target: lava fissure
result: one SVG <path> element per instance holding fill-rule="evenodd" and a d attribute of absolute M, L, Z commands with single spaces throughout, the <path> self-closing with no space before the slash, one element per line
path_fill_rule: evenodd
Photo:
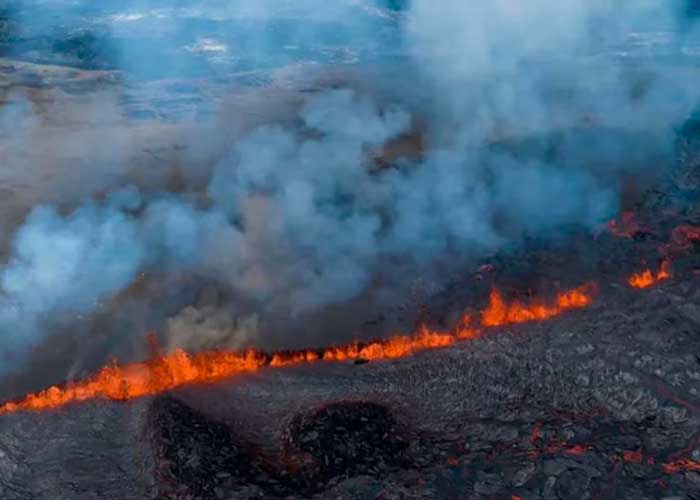
<path fill-rule="evenodd" d="M 542 301 L 534 301 L 529 304 L 516 300 L 509 304 L 505 303 L 499 291 L 495 288 L 491 290 L 489 306 L 481 313 L 481 322 L 483 326 L 493 327 L 547 319 L 558 315 L 567 310 L 587 307 L 592 301 L 594 286 L 587 284 L 575 289 L 558 294 L 553 304 L 548 304 Z"/>
<path fill-rule="evenodd" d="M 464 314 L 450 331 L 434 330 L 424 325 L 411 335 L 397 335 L 388 339 L 362 343 L 358 342 L 325 348 L 278 352 L 270 354 L 253 349 L 242 352 L 218 350 L 191 354 L 179 349 L 165 355 L 156 348 L 150 360 L 122 365 L 113 362 L 86 379 L 71 382 L 26 395 L 22 400 L 0 404 L 0 415 L 25 410 L 45 410 L 60 407 L 70 403 L 96 398 L 127 400 L 160 393 L 188 384 L 210 383 L 234 376 L 258 371 L 266 367 L 280 367 L 328 361 L 363 360 L 367 361 L 402 358 L 422 351 L 450 346 L 460 341 L 476 339 L 482 336 L 483 329 L 549 319 L 570 310 L 586 308 L 591 304 L 597 287 L 592 282 L 576 288 L 561 292 L 551 302 L 539 299 L 506 301 L 497 287 L 491 290 L 488 305 L 477 315 L 479 322 L 475 326 L 472 314 Z M 700 227 L 681 224 L 671 232 L 670 242 L 657 248 L 664 257 L 656 274 L 648 269 L 630 276 L 626 283 L 635 288 L 648 288 L 670 278 L 670 256 L 689 251 L 700 241 Z M 647 228 L 633 213 L 625 213 L 620 222 L 612 221 L 607 227 L 614 236 L 632 238 Z"/>
<path fill-rule="evenodd" d="M 315 350 L 286 351 L 269 354 L 252 349 L 243 352 L 223 351 L 207 351 L 191 354 L 179 349 L 164 355 L 155 347 L 151 360 L 123 365 L 112 363 L 86 379 L 67 383 L 62 386 L 54 386 L 39 392 L 30 394 L 17 402 L 8 402 L 0 406 L 0 414 L 29 410 L 39 411 L 57 408 L 71 403 L 96 398 L 123 401 L 160 393 L 188 384 L 212 383 L 234 376 L 258 371 L 265 367 L 281 367 L 327 361 L 400 359 L 422 351 L 450 346 L 460 341 L 480 338 L 483 328 L 548 319 L 569 310 L 585 308 L 593 301 L 595 286 L 588 284 L 558 294 L 553 302 L 534 300 L 527 302 L 517 300 L 507 303 L 497 289 L 492 290 L 489 303 L 480 315 L 480 325 L 474 327 L 472 314 L 464 314 L 450 331 L 433 330 L 423 324 L 413 335 L 400 335 L 381 340 L 364 343 L 357 342 Z"/>

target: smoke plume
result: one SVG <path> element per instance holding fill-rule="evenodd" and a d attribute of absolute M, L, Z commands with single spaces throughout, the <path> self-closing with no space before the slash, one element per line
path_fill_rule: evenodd
<path fill-rule="evenodd" d="M 400 296 L 412 280 L 446 264 L 456 271 L 490 252 L 505 251 L 525 239 L 594 228 L 618 211 L 624 176 L 654 177 L 672 155 L 673 130 L 697 103 L 700 92 L 688 77 L 679 49 L 692 33 L 679 31 L 673 10 L 662 2 L 534 1 L 498 0 L 487 3 L 458 0 L 369 3 L 361 0 L 286 2 L 237 2 L 225 8 L 198 1 L 196 8 L 136 1 L 132 10 L 104 15 L 105 42 L 91 38 L 96 62 L 101 54 L 135 80 L 160 75 L 215 76 L 220 65 L 245 56 L 272 66 L 291 62 L 303 50 L 326 63 L 352 63 L 360 75 L 364 64 L 383 71 L 367 71 L 378 80 L 317 91 L 301 100 L 292 120 L 264 124 L 217 140 L 196 133 L 186 139 L 191 152 L 216 149 L 215 164 L 197 169 L 196 157 L 182 157 L 199 183 L 174 193 L 165 185 L 92 189 L 79 204 L 35 206 L 13 235 L 10 256 L 0 274 L 0 326 L 4 350 L 18 360 L 55 328 L 99 312 L 143 275 L 187 274 L 223 289 L 243 319 L 209 305 L 182 304 L 183 313 L 165 322 L 177 344 L 198 347 L 220 342 L 238 346 L 253 340 L 269 317 L 291 324 L 325 308 L 345 304 L 372 290 L 383 290 L 381 296 Z M 423 146 L 396 156 L 389 167 L 376 162 L 377 151 L 418 134 Z M 181 53 L 154 67 L 161 43 L 181 47 Z M 200 36 L 197 17 L 214 16 L 217 35 Z M 149 46 L 137 43 L 150 25 L 164 30 Z M 248 21 L 249 36 L 233 47 L 237 35 L 225 31 Z M 659 47 L 634 42 L 641 33 L 662 36 Z M 112 142 L 107 133 L 92 142 L 95 149 Z M 0 126 L 21 111 L 4 110 Z M 19 26 L 34 27 L 29 16 L 19 17 Z M 24 134 L 22 145 L 32 148 L 31 134 Z M 334 325 L 322 326 L 333 336 Z M 14 369 L 12 360 L 0 369 Z"/>

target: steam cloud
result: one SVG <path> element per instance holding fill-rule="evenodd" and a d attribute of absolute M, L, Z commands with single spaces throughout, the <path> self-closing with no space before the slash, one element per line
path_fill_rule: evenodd
<path fill-rule="evenodd" d="M 197 201 L 164 191 L 144 193 L 135 188 L 123 188 L 66 212 L 50 206 L 36 206 L 14 235 L 11 256 L 1 274 L 0 326 L 5 350 L 17 357 L 41 340 L 59 318 L 91 314 L 146 272 L 184 272 L 216 282 L 254 305 L 255 312 L 292 317 L 355 298 L 398 261 L 412 269 L 427 270 L 439 260 L 473 258 L 517 243 L 526 235 L 545 235 L 574 226 L 594 227 L 618 210 L 620 176 L 633 170 L 638 174 L 657 167 L 650 158 L 670 152 L 673 129 L 697 103 L 698 86 L 678 76 L 674 65 L 662 65 L 654 58 L 639 59 L 633 64 L 610 55 L 629 32 L 655 25 L 669 34 L 674 22 L 671 9 L 654 0 L 626 6 L 613 2 L 495 0 L 491 2 L 413 0 L 404 10 L 349 0 L 333 7 L 329 2 L 294 2 L 294 12 L 314 13 L 313 22 L 339 19 L 358 6 L 394 20 L 410 58 L 399 70 L 407 79 L 393 78 L 386 102 L 350 88 L 322 92 L 308 101 L 295 125 L 265 125 L 250 132 L 218 163 L 209 178 L 205 196 Z M 415 128 L 417 122 L 424 123 L 426 149 L 421 157 L 401 159 L 399 168 L 376 169 L 369 153 Z M 562 136 L 559 155 L 551 161 L 536 146 L 533 154 L 524 154 L 510 143 L 545 132 L 584 129 L 579 135 Z M 232 6 L 219 15 L 238 15 L 247 9 L 264 21 L 288 13 L 289 3 L 268 1 Z M 587 135 L 584 111 L 601 119 L 609 129 L 627 131 L 606 142 L 599 136 Z M 322 44 L 327 31 L 306 31 L 300 42 Z M 353 23 L 347 32 L 368 42 L 372 29 Z M 261 34 L 254 44 L 263 52 L 276 46 Z M 232 331 L 238 327 L 211 312 L 212 322 Z M 181 318 L 173 322 L 176 333 L 191 324 Z M 651 139 L 640 148 L 639 133 Z M 129 55 L 133 47 L 124 45 L 121 55 Z M 249 339 L 252 327 L 249 321 L 244 328 Z M 198 310 L 188 309 L 187 316 L 197 316 Z"/>

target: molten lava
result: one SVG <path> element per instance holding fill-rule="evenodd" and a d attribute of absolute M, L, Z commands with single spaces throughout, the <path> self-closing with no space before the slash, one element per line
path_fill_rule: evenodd
<path fill-rule="evenodd" d="M 693 249 L 694 243 L 700 242 L 700 227 L 685 225 L 681 225 L 673 229 L 670 239 L 670 242 L 659 247 L 659 252 L 663 255 L 672 255 L 685 253 Z"/>
<path fill-rule="evenodd" d="M 0 406 L 0 414 L 26 410 L 43 410 L 57 408 L 73 402 L 99 398 L 123 401 L 164 392 L 187 384 L 210 383 L 234 376 L 257 371 L 265 367 L 279 367 L 327 361 L 394 359 L 409 356 L 418 352 L 452 345 L 459 341 L 475 339 L 481 336 L 481 329 L 472 325 L 472 315 L 465 314 L 451 331 L 435 331 L 423 325 L 414 335 L 402 335 L 363 344 L 357 342 L 318 350 L 307 350 L 266 354 L 260 351 L 250 350 L 241 353 L 228 351 L 208 351 L 192 354 L 179 350 L 164 355 L 154 348 L 154 356 L 148 361 L 123 365 L 111 364 L 85 380 L 70 382 L 62 386 L 54 386 L 40 392 L 30 394 L 20 401 L 6 403 Z M 485 327 L 547 319 L 569 310 L 586 307 L 593 301 L 591 284 L 560 293 L 551 304 L 537 300 L 527 304 L 517 301 L 506 304 L 497 288 L 492 290 L 489 305 L 481 314 L 481 326 Z"/>
<path fill-rule="evenodd" d="M 648 231 L 648 230 L 645 224 L 639 220 L 638 215 L 632 211 L 622 212 L 620 220 L 613 220 L 608 223 L 607 227 L 609 232 L 616 237 L 627 238 L 632 238 L 638 234 Z"/>
<path fill-rule="evenodd" d="M 0 414 L 24 410 L 42 410 L 60 407 L 72 402 L 96 398 L 103 398 L 115 400 L 128 400 L 152 394 L 157 394 L 188 383 L 203 383 L 217 381 L 234 375 L 256 371 L 266 364 L 265 356 L 252 350 L 243 353 L 225 352 L 203 352 L 191 355 L 181 350 L 176 350 L 168 355 L 159 355 L 147 361 L 120 366 L 116 364 L 108 365 L 92 376 L 85 380 L 68 383 L 62 387 L 53 386 L 40 392 L 33 394 L 16 403 L 10 402 L 0 406 Z"/>
<path fill-rule="evenodd" d="M 482 312 L 481 321 L 483 326 L 492 327 L 547 319 L 558 315 L 567 310 L 585 308 L 592 302 L 592 293 L 593 287 L 589 285 L 584 285 L 576 289 L 560 293 L 552 304 L 548 304 L 542 301 L 534 301 L 528 304 L 516 300 L 508 304 L 503 300 L 500 292 L 495 288 L 491 290 L 489 306 Z"/>
<path fill-rule="evenodd" d="M 154 349 L 155 355 L 151 360 L 121 366 L 116 364 L 109 365 L 85 380 L 68 383 L 62 387 L 54 386 L 35 394 L 30 394 L 18 402 L 8 402 L 0 407 L 0 414 L 26 410 L 43 410 L 57 408 L 73 402 L 96 398 L 116 400 L 127 400 L 160 393 L 187 384 L 215 382 L 233 376 L 257 371 L 266 366 L 275 367 L 314 363 L 321 360 L 334 361 L 363 359 L 370 360 L 391 359 L 409 356 L 417 352 L 452 345 L 460 340 L 473 339 L 479 336 L 479 331 L 471 327 L 469 315 L 465 315 L 451 332 L 440 332 L 421 327 L 415 335 L 396 336 L 382 341 L 376 341 L 365 344 L 353 343 L 348 345 L 331 347 L 320 351 L 308 350 L 275 353 L 271 356 L 253 349 L 242 353 L 227 351 L 206 351 L 195 354 L 189 354 L 181 350 L 165 355 Z"/>
<path fill-rule="evenodd" d="M 655 275 L 649 268 L 641 272 L 633 274 L 628 280 L 630 286 L 641 289 L 650 287 L 670 278 L 671 277 L 668 260 L 663 260 L 659 270 Z"/>
<path fill-rule="evenodd" d="M 630 463 L 635 463 L 640 464 L 643 460 L 643 455 L 641 451 L 628 450 L 623 452 L 622 457 L 625 462 Z"/>
<path fill-rule="evenodd" d="M 422 327 L 416 336 L 397 336 L 384 341 L 378 341 L 372 342 L 362 347 L 356 344 L 329 348 L 323 354 L 323 359 L 327 361 L 340 361 L 361 359 L 370 360 L 392 359 L 405 357 L 420 351 L 453 345 L 460 338 L 452 333 L 433 332 L 426 327 Z M 479 335 L 474 331 L 473 336 Z"/>
<path fill-rule="evenodd" d="M 664 472 L 671 474 L 681 472 L 700 472 L 700 461 L 696 461 L 688 459 L 680 459 L 675 461 L 664 464 L 663 467 Z"/>

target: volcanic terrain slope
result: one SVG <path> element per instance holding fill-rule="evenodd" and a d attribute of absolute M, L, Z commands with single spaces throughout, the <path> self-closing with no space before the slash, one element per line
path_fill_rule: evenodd
<path fill-rule="evenodd" d="M 268 367 L 209 385 L 190 385 L 162 394 L 120 403 L 97 398 L 40 412 L 14 411 L 0 415 L 0 499 L 7 500 L 213 500 L 257 498 L 420 499 L 700 499 L 700 230 L 700 210 L 687 201 L 699 197 L 697 140 L 680 140 L 678 168 L 672 184 L 650 192 L 638 208 L 595 236 L 571 236 L 563 243 L 531 241 L 516 254 L 492 257 L 426 302 L 422 321 L 435 330 L 449 329 L 464 312 L 473 312 L 476 324 L 496 286 L 507 303 L 516 298 L 527 304 L 529 296 L 550 298 L 558 292 L 592 282 L 592 304 L 540 321 L 484 328 L 470 340 L 392 360 L 300 363 L 296 366 Z M 416 327 L 403 311 L 387 311 L 383 321 L 405 332 Z M 644 289 L 631 286 L 630 277 L 648 268 L 651 281 L 643 278 Z M 34 195 L 26 194 L 26 207 L 34 203 Z"/>
<path fill-rule="evenodd" d="M 650 233 L 622 239 L 606 234 L 595 240 L 587 238 L 566 249 L 547 249 L 494 261 L 489 275 L 474 275 L 434 298 L 429 322 L 446 323 L 456 306 L 480 306 L 491 279 L 507 286 L 507 280 L 552 283 L 557 274 L 565 284 L 590 271 L 598 286 L 595 302 L 584 310 L 568 312 L 553 319 L 486 331 L 480 338 L 398 360 L 363 363 L 329 363 L 266 369 L 214 385 L 186 387 L 165 395 L 123 403 L 95 400 L 41 413 L 21 412 L 0 417 L 0 495 L 7 500 L 41 498 L 63 499 L 414 498 L 631 499 L 700 498 L 700 292 L 696 274 L 700 261 L 695 253 L 674 259 L 672 277 L 642 291 L 629 286 L 620 271 L 651 255 L 661 239 Z"/>

